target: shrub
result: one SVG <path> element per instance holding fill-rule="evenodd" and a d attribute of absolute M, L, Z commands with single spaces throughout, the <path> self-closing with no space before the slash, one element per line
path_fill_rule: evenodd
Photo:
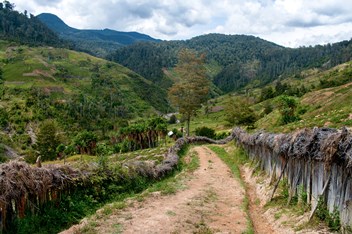
<path fill-rule="evenodd" d="M 280 121 L 282 125 L 297 121 L 299 119 L 295 112 L 297 108 L 298 104 L 295 98 L 285 95 L 283 95 L 279 97 L 277 103 L 279 111 L 281 115 L 281 117 Z"/>
<path fill-rule="evenodd" d="M 94 133 L 86 131 L 83 131 L 76 136 L 74 140 L 74 143 L 78 150 L 80 154 L 96 155 L 95 154 L 97 140 L 97 136 Z"/>
<path fill-rule="evenodd" d="M 240 125 L 253 126 L 257 119 L 257 117 L 255 113 L 250 107 L 251 104 L 249 100 L 245 98 L 237 97 L 227 103 L 225 107 L 225 120 L 231 125 Z"/>
<path fill-rule="evenodd" d="M 177 118 L 176 115 L 171 115 L 171 116 L 168 122 L 170 124 L 175 124 L 177 122 Z"/>
<path fill-rule="evenodd" d="M 228 132 L 223 132 L 216 134 L 216 135 L 214 139 L 216 140 L 220 140 L 225 138 L 231 134 Z"/>
<path fill-rule="evenodd" d="M 198 136 L 203 136 L 213 139 L 216 137 L 215 130 L 204 126 L 199 128 L 198 127 L 195 131 L 195 134 Z"/>
<path fill-rule="evenodd" d="M 59 144 L 59 141 L 57 135 L 57 126 L 55 122 L 51 120 L 45 120 L 40 127 L 37 140 L 36 148 L 38 151 L 43 161 L 48 160 L 55 160 L 57 155 L 56 150 Z"/>

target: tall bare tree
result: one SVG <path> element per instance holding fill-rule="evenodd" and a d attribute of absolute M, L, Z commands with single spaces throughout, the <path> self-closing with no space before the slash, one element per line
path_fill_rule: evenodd
<path fill-rule="evenodd" d="M 190 50 L 186 49 L 182 49 L 178 55 L 178 62 L 175 68 L 175 70 L 178 75 L 179 79 L 170 89 L 168 93 L 169 98 L 171 102 L 179 111 L 185 118 L 187 122 L 187 136 L 189 136 L 190 130 L 190 125 L 191 117 L 195 115 L 197 110 L 201 107 L 202 103 L 206 101 L 208 96 L 210 83 L 206 76 L 206 70 L 204 65 L 205 61 L 205 55 L 203 54 L 199 56 L 195 53 Z"/>

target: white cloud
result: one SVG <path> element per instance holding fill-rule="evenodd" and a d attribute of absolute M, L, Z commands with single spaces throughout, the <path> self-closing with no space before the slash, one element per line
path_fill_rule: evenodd
<path fill-rule="evenodd" d="M 138 31 L 162 39 L 187 39 L 202 34 L 214 32 L 229 34 L 248 34 L 255 35 L 282 45 L 294 47 L 340 41 L 351 37 L 352 13 L 352 1 L 338 0 L 241 0 L 234 1 L 228 0 L 211 1 L 205 0 L 180 1 L 176 0 L 156 0 L 152 1 L 142 0 L 103 0 L 97 1 L 79 0 L 17 0 L 15 4 L 17 9 L 21 11 L 27 10 L 35 15 L 45 12 L 55 13 L 69 25 L 77 28 L 98 29 L 109 28 L 122 31 Z"/>

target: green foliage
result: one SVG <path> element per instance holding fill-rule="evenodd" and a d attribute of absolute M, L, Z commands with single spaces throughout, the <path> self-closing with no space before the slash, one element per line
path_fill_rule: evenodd
<path fill-rule="evenodd" d="M 36 148 L 43 161 L 51 160 L 55 160 L 57 155 L 57 151 L 56 150 L 59 144 L 60 144 L 57 133 L 58 132 L 57 128 L 57 124 L 52 120 L 44 120 L 39 129 L 39 131 L 37 135 L 37 139 Z"/>
<path fill-rule="evenodd" d="M 63 46 L 67 46 L 64 41 L 60 40 L 58 36 L 32 14 L 28 17 L 27 13 L 23 14 L 18 12 L 14 10 L 15 5 L 7 1 L 5 1 L 4 7 L 0 7 L 0 38 L 3 39 L 14 41 L 25 44 L 36 45 L 48 45 L 60 47 Z"/>
<path fill-rule="evenodd" d="M 3 143 L 2 145 L 0 140 L 0 163 L 3 163 L 7 161 L 8 159 L 5 155 L 5 149 Z"/>
<path fill-rule="evenodd" d="M 266 86 L 268 87 L 264 87 L 261 91 L 260 101 L 262 101 L 273 98 L 275 94 L 274 95 L 274 91 L 272 87 L 270 86 Z"/>
<path fill-rule="evenodd" d="M 5 90 L 4 79 L 3 75 L 3 71 L 0 67 L 0 100 L 3 99 L 4 94 Z"/>
<path fill-rule="evenodd" d="M 233 126 L 234 125 L 242 125 L 253 126 L 257 119 L 257 117 L 255 113 L 250 107 L 250 103 L 247 99 L 238 97 L 235 98 L 227 102 L 225 108 L 225 118 L 228 123 Z"/>
<path fill-rule="evenodd" d="M 281 116 L 281 120 L 280 121 L 282 125 L 287 124 L 298 120 L 299 119 L 295 112 L 296 109 L 298 105 L 297 101 L 293 97 L 285 96 L 287 95 L 283 95 L 281 96 L 280 96 L 277 102 L 278 108 L 280 112 Z"/>
<path fill-rule="evenodd" d="M 320 197 L 318 201 L 318 206 L 315 215 L 317 217 L 321 220 L 325 222 L 326 222 L 331 231 L 339 231 L 341 228 L 341 223 L 338 209 L 334 209 L 333 213 L 330 213 L 327 208 L 326 203 L 322 197 Z"/>
<path fill-rule="evenodd" d="M 167 177 L 160 180 L 156 180 L 149 178 L 141 177 L 135 170 L 126 168 L 119 163 L 105 163 L 105 170 L 101 167 L 96 170 L 91 172 L 89 180 L 82 183 L 78 183 L 68 191 L 59 191 L 58 200 L 49 200 L 40 206 L 35 210 L 34 214 L 28 211 L 25 217 L 20 219 L 16 219 L 9 228 L 9 233 L 57 233 L 77 223 L 81 219 L 94 213 L 105 204 L 113 202 L 118 202 L 118 208 L 125 207 L 121 202 L 125 199 L 133 196 L 148 188 L 150 192 L 159 191 L 166 194 L 175 192 L 179 187 L 180 180 L 174 177 L 175 174 L 183 169 L 193 170 L 198 166 L 197 157 L 193 156 L 190 164 L 177 167 L 175 171 Z M 188 146 L 184 146 L 179 153 L 180 158 L 187 153 Z M 108 146 L 101 145 L 97 147 L 105 150 Z"/>
<path fill-rule="evenodd" d="M 0 107 L 0 128 L 3 128 L 7 126 L 9 121 L 9 117 L 8 113 L 5 109 Z"/>
<path fill-rule="evenodd" d="M 206 71 L 204 66 L 205 58 L 204 54 L 199 57 L 193 52 L 186 49 L 182 49 L 179 53 L 179 59 L 175 69 L 180 80 L 172 86 L 169 90 L 168 95 L 171 102 L 179 111 L 183 115 L 187 122 L 187 136 L 189 136 L 190 130 L 190 123 L 191 119 L 196 113 L 196 112 L 206 100 L 208 98 L 209 90 L 209 81 L 206 77 Z"/>
<path fill-rule="evenodd" d="M 212 64 L 216 63 L 219 68 L 220 72 L 210 73 L 214 79 L 214 84 L 224 92 L 229 92 L 239 90 L 249 84 L 254 84 L 255 87 L 261 87 L 276 79 L 294 76 L 300 79 L 300 72 L 305 69 L 314 68 L 319 68 L 326 69 L 348 61 L 351 50 L 351 40 L 322 46 L 308 47 L 303 47 L 295 49 L 281 47 L 272 43 L 252 36 L 236 35 L 209 34 L 200 36 L 184 41 L 167 41 L 156 43 L 141 43 L 121 48 L 109 56 L 112 60 L 117 61 L 156 83 L 165 81 L 164 68 L 174 67 L 177 60 L 177 53 L 183 48 L 187 48 L 192 49 L 200 53 L 207 53 L 207 63 Z M 286 95 L 302 95 L 303 89 L 295 90 L 286 89 Z M 285 89 L 285 84 L 279 85 L 273 95 L 277 96 L 281 95 Z"/>
<path fill-rule="evenodd" d="M 198 136 L 203 136 L 213 139 L 217 136 L 216 135 L 215 130 L 204 126 L 202 127 L 196 128 L 195 131 L 195 135 Z"/>
<path fill-rule="evenodd" d="M 168 122 L 170 124 L 175 124 L 177 122 L 177 118 L 176 115 L 173 114 L 173 116 L 172 114 Z"/>
<path fill-rule="evenodd" d="M 183 137 L 183 132 L 182 132 L 176 128 L 174 128 L 172 129 L 173 135 L 171 137 L 176 140 L 179 138 Z"/>
<path fill-rule="evenodd" d="M 166 137 L 167 129 L 167 124 L 165 119 L 161 117 L 154 117 L 156 118 L 151 118 L 145 121 L 141 121 L 126 127 L 120 129 L 118 135 L 116 139 L 119 144 L 117 148 L 123 152 L 133 151 L 136 150 L 156 147 L 160 141 Z"/>
<path fill-rule="evenodd" d="M 97 136 L 92 132 L 87 131 L 83 131 L 76 135 L 76 136 L 74 139 L 74 143 L 80 155 L 81 154 L 95 155 L 96 153 Z"/>

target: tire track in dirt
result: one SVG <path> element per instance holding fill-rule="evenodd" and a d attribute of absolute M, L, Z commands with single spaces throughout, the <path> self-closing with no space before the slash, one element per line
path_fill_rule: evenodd
<path fill-rule="evenodd" d="M 245 233 L 247 229 L 248 218 L 246 213 L 243 209 L 243 202 L 246 196 L 246 191 L 237 179 L 233 177 L 232 173 L 226 164 L 213 152 L 208 148 L 204 146 L 199 146 L 192 149 L 198 154 L 200 165 L 191 175 L 187 175 L 185 183 L 185 189 L 178 191 L 174 194 L 161 196 L 160 193 L 154 193 L 146 198 L 142 202 L 134 201 L 125 209 L 115 212 L 111 216 L 101 219 L 95 220 L 96 226 L 93 230 L 97 233 L 145 233 L 149 234 L 158 233 Z M 255 192 L 247 187 L 247 193 L 250 200 L 250 211 L 256 214 L 249 214 L 253 220 L 253 225 L 255 229 L 255 233 L 275 233 L 265 218 L 261 215 L 262 211 L 257 207 L 253 205 L 255 201 L 249 193 Z M 79 225 L 74 226 L 62 233 L 66 234 L 77 233 L 82 233 L 82 227 L 87 224 L 83 222 Z"/>
<path fill-rule="evenodd" d="M 113 233 L 117 226 L 121 229 L 122 233 L 186 233 L 203 232 L 208 231 L 222 233 L 242 233 L 246 231 L 247 227 L 247 218 L 245 213 L 242 208 L 245 191 L 239 182 L 232 175 L 230 170 L 209 148 L 199 146 L 193 149 L 198 153 L 200 161 L 200 167 L 191 175 L 186 183 L 186 189 L 177 192 L 176 194 L 164 196 L 152 196 L 141 202 L 127 208 L 115 215 L 110 216 L 107 220 L 101 221 L 96 229 L 98 233 Z"/>

